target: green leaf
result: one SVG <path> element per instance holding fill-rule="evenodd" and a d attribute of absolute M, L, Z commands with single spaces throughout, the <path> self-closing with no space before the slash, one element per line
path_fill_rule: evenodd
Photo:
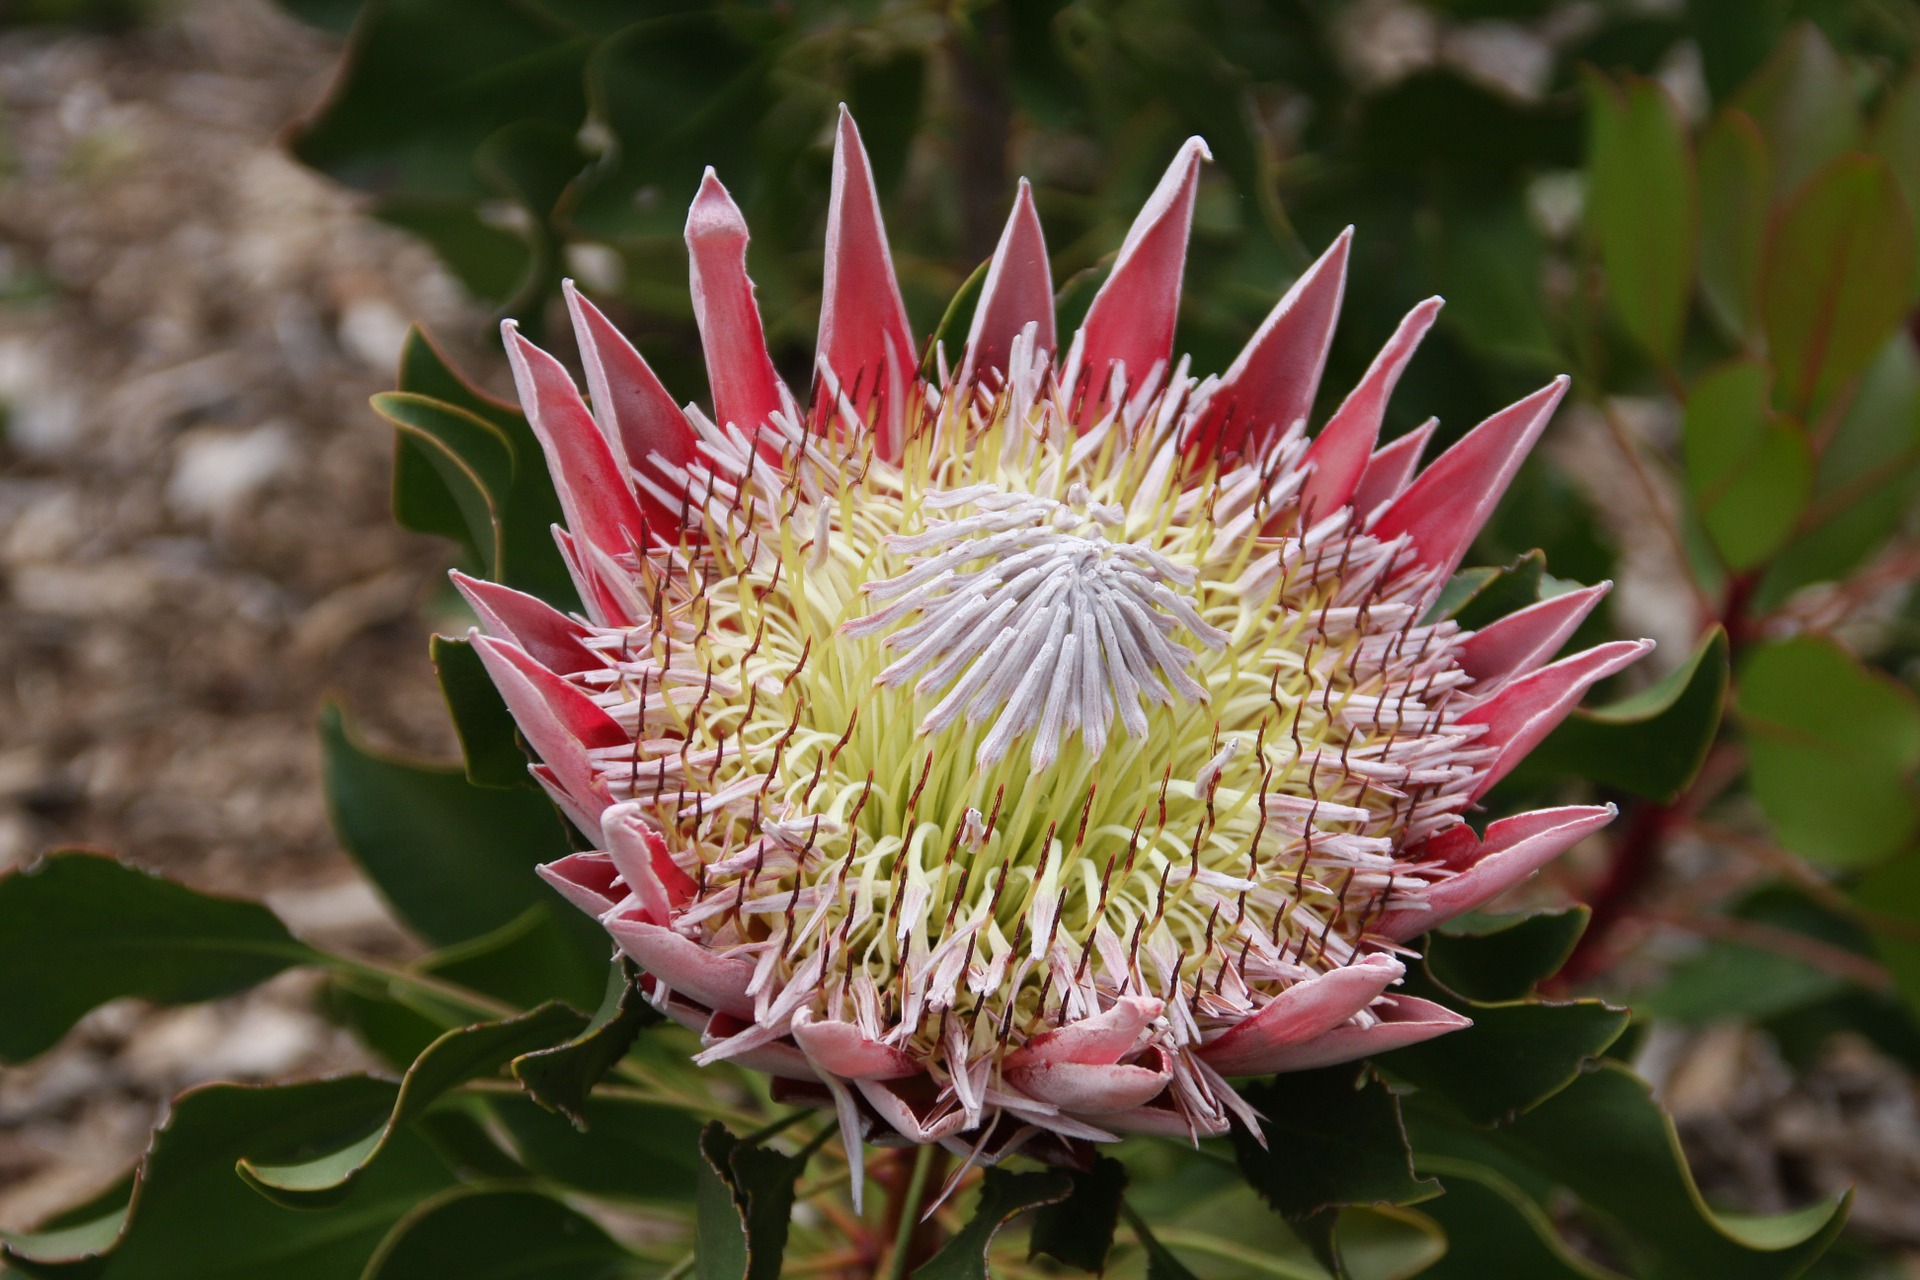
<path fill-rule="evenodd" d="M 618 240 L 679 235 L 681 222 L 707 164 L 728 177 L 751 209 L 754 188 L 741 189 L 734 175 L 777 172 L 777 166 L 755 146 L 767 127 L 771 101 L 768 79 L 779 44 L 775 23 L 764 18 L 750 25 L 727 13 L 692 11 L 641 20 L 598 45 L 586 67 L 586 86 L 596 120 L 605 122 L 614 142 L 607 160 L 582 183 L 582 194 L 569 216 L 572 226 L 585 234 Z"/>
<path fill-rule="evenodd" d="M 1029 1258 L 1043 1254 L 1080 1271 L 1103 1273 L 1121 1212 L 1122 1196 L 1127 1183 L 1127 1167 L 1118 1160 L 1097 1155 L 1091 1169 L 1067 1171 L 1073 1187 L 1067 1198 L 1041 1207 L 1035 1217 L 1029 1240 Z"/>
<path fill-rule="evenodd" d="M 300 160 L 351 186 L 382 193 L 395 192 L 483 198 L 496 194 L 475 170 L 474 155 L 484 141 L 502 127 L 522 119 L 542 119 L 571 132 L 586 116 L 581 77 L 590 41 L 536 7 L 503 0 L 388 0 L 369 6 L 353 32 L 345 62 L 322 108 L 292 130 L 291 147 Z"/>
<path fill-rule="evenodd" d="M 989 1280 L 988 1255 L 995 1235 L 1009 1221 L 1024 1212 L 1070 1198 L 1075 1186 L 1064 1171 L 1054 1170 L 1015 1173 L 996 1167 L 985 1170 L 976 1207 L 968 1220 L 933 1257 L 912 1273 L 914 1280 Z"/>
<path fill-rule="evenodd" d="M 1342 1205 L 1410 1204 L 1436 1192 L 1436 1185 L 1414 1177 L 1397 1099 L 1370 1069 L 1349 1064 L 1284 1075 L 1240 1090 L 1247 1102 L 1264 1116 L 1263 1143 L 1239 1126 L 1231 1134 L 1237 1161 L 1245 1179 L 1273 1209 L 1294 1222 Z"/>
<path fill-rule="evenodd" d="M 530 431 L 518 406 L 491 396 L 474 385 L 456 369 L 421 328 L 415 326 L 409 329 L 403 346 L 398 377 L 399 390 L 441 402 L 474 415 L 502 430 L 517 451 L 519 437 L 513 429 L 517 425 Z"/>
<path fill-rule="evenodd" d="M 513 466 L 510 489 L 494 492 L 500 529 L 501 560 L 494 577 L 509 586 L 534 594 L 563 611 L 579 607 L 578 597 L 551 533 L 552 526 L 563 522 L 563 514 L 538 441 L 522 412 L 514 405 L 496 399 L 477 389 L 417 329 L 411 330 L 403 350 L 399 378 L 401 392 L 429 399 L 487 422 L 497 429 L 509 446 Z"/>
<path fill-rule="evenodd" d="M 382 1155 L 399 1133 L 443 1096 L 467 1081 L 499 1072 L 512 1058 L 577 1034 L 587 1022 L 583 1015 L 566 1006 L 551 1002 L 517 1017 L 451 1030 L 434 1041 L 409 1068 L 387 1107 L 370 1115 L 371 1130 L 332 1150 L 288 1165 L 242 1160 L 238 1166 L 243 1177 L 271 1200 L 291 1208 L 315 1208 L 338 1203 Z"/>
<path fill-rule="evenodd" d="M 510 1066 L 514 1076 L 540 1105 L 566 1116 L 577 1128 L 586 1129 L 585 1109 L 591 1088 L 628 1052 L 643 1029 L 663 1022 L 663 1016 L 646 1002 L 631 964 L 622 963 L 612 968 L 609 998 L 588 1028 L 565 1044 L 528 1053 L 515 1058 Z"/>
<path fill-rule="evenodd" d="M 1867 145 L 1869 150 L 1886 161 L 1900 185 L 1910 211 L 1920 220 L 1920 66 L 1915 66 L 1885 98 L 1874 120 Z M 1920 294 L 1920 280 L 1915 281 L 1915 292 Z M 1920 235 L 1920 222 L 1915 231 Z"/>
<path fill-rule="evenodd" d="M 1407 991 L 1450 1005 L 1473 1018 L 1473 1026 L 1380 1056 L 1379 1065 L 1391 1074 L 1441 1096 L 1478 1124 L 1502 1123 L 1541 1104 L 1573 1082 L 1585 1065 L 1606 1050 L 1622 1033 L 1631 1019 L 1631 1012 L 1593 1000 L 1553 1003 L 1530 1000 L 1482 1003 L 1447 997 L 1438 986 L 1416 978 L 1408 983 Z"/>
<path fill-rule="evenodd" d="M 992 259 L 988 259 L 979 264 L 950 299 L 926 346 L 925 355 L 920 367 L 921 376 L 930 382 L 936 381 L 938 372 L 938 355 L 942 343 L 952 338 L 957 346 L 961 339 L 959 328 L 962 316 L 970 316 L 978 301 Z M 955 359 L 959 354 L 957 350 L 948 350 L 948 359 Z"/>
<path fill-rule="evenodd" d="M 1182 1264 L 1156 1237 L 1146 1222 L 1139 1215 L 1123 1205 L 1130 1227 L 1147 1256 L 1147 1280 L 1197 1280 L 1193 1273 Z"/>
<path fill-rule="evenodd" d="M 1645 1015 L 1682 1025 L 1705 1026 L 1736 1020 L 1761 1021 L 1841 993 L 1849 985 L 1842 977 L 1781 952 L 1724 940 L 1715 940 L 1672 967 L 1659 987 L 1635 999 L 1635 1008 Z"/>
<path fill-rule="evenodd" d="M 513 719 L 470 641 L 435 635 L 429 640 L 429 652 L 461 746 L 468 783 L 502 790 L 529 786 L 528 757 L 519 742 Z"/>
<path fill-rule="evenodd" d="M 1495 1162 L 1508 1161 L 1572 1193 L 1610 1226 L 1609 1239 L 1625 1256 L 1629 1273 L 1645 1280 L 1784 1280 L 1798 1275 L 1827 1248 L 1844 1224 L 1847 1198 L 1772 1217 L 1722 1218 L 1707 1208 L 1687 1168 L 1671 1123 L 1653 1100 L 1648 1086 L 1619 1063 L 1605 1061 L 1509 1125 L 1494 1129 L 1454 1128 L 1425 1106 L 1412 1115 L 1419 1150 L 1443 1155 L 1484 1148 Z"/>
<path fill-rule="evenodd" d="M 413 394 L 395 392 L 374 396 L 372 404 L 397 430 L 392 504 L 396 520 L 405 528 L 456 539 L 489 577 L 498 572 L 502 557 L 502 535 L 498 503 L 511 490 L 514 462 L 511 446 L 497 428 L 464 410 Z"/>
<path fill-rule="evenodd" d="M 1537 785 L 1552 778 L 1581 777 L 1646 798 L 1665 801 L 1678 796 L 1691 785 L 1718 733 L 1728 684 L 1728 642 L 1724 631 L 1716 625 L 1708 630 L 1686 662 L 1644 690 L 1603 707 L 1577 709 L 1516 769 L 1511 782 L 1517 786 Z"/>
<path fill-rule="evenodd" d="M 1770 245 L 1762 283 L 1762 314 L 1769 347 L 1781 380 L 1776 392 L 1786 406 L 1809 419 L 1838 391 L 1864 370 L 1905 314 L 1915 269 L 1915 230 L 1911 214 L 1885 161 L 1857 154 L 1839 159 L 1816 175 L 1784 209 Z"/>
<path fill-rule="evenodd" d="M 1765 142 L 1757 124 L 1743 112 L 1730 107 L 1718 113 L 1700 138 L 1698 156 L 1700 223 L 1700 279 L 1706 304 L 1729 335 L 1745 341 L 1757 334 L 1760 276 L 1769 218 L 1769 165 Z"/>
<path fill-rule="evenodd" d="M 337 705 L 328 705 L 321 719 L 324 777 L 335 828 L 343 844 L 405 920 L 430 942 L 443 945 L 469 940 L 515 920 L 546 895 L 532 868 L 572 851 L 562 820 L 544 796 L 529 790 L 503 791 L 473 787 L 458 768 L 378 756 L 352 739 Z"/>
<path fill-rule="evenodd" d="M 699 1137 L 700 1164 L 696 1197 L 696 1277 L 700 1280 L 778 1280 L 787 1237 L 796 1181 L 805 1161 L 736 1137 L 716 1120 L 702 1130 Z"/>
<path fill-rule="evenodd" d="M 1864 908 L 1863 917 L 1871 933 L 1874 948 L 1893 975 L 1898 991 L 1910 1010 L 1920 1011 L 1920 849 L 1909 849 L 1866 873 L 1852 889 L 1852 897 Z"/>
<path fill-rule="evenodd" d="M 1536 602 L 1540 597 L 1546 560 L 1539 551 L 1531 551 L 1504 568 L 1479 567 L 1462 570 L 1449 581 L 1430 610 L 1428 621 L 1452 617 L 1463 630 L 1477 630 L 1509 614 Z"/>
<path fill-rule="evenodd" d="M 1635 78 L 1618 87 L 1592 72 L 1586 82 L 1589 116 L 1587 226 L 1598 242 L 1610 298 L 1625 330 L 1661 364 L 1670 365 L 1676 355 L 1686 316 L 1696 254 L 1697 218 L 1693 165 L 1681 116 L 1657 81 Z"/>
<path fill-rule="evenodd" d="M 1509 1181 L 1485 1166 L 1438 1156 L 1421 1156 L 1416 1159 L 1421 1172 L 1441 1178 L 1446 1193 L 1423 1205 L 1421 1210 L 1444 1228 L 1447 1244 L 1445 1256 L 1421 1274 L 1424 1280 L 1491 1280 L 1494 1276 L 1530 1280 L 1625 1280 L 1579 1255 L 1561 1237 L 1546 1212 Z"/>
<path fill-rule="evenodd" d="M 1918 817 L 1911 777 L 1920 765 L 1920 705 L 1903 685 L 1864 667 L 1832 641 L 1805 636 L 1758 646 L 1745 663 L 1738 689 L 1740 718 L 1745 735 L 1753 791 L 1783 846 L 1814 860 L 1833 866 L 1865 866 L 1901 851 L 1914 833 Z"/>
<path fill-rule="evenodd" d="M 204 894 L 92 852 L 57 851 L 0 879 L 0 989 L 7 991 L 6 1014 L 0 1017 L 0 1061 L 19 1062 L 51 1048 L 82 1015 L 110 999 L 133 996 L 168 1004 L 211 999 L 243 991 L 290 967 L 324 961 L 323 955 L 294 938 L 268 908 L 255 903 Z"/>
<path fill-rule="evenodd" d="M 694 1197 L 698 1180 L 700 1128 L 697 1119 L 684 1109 L 653 1102 L 639 1101 L 605 1087 L 593 1093 L 579 1108 L 585 1131 L 525 1096 L 495 1096 L 488 1100 L 487 1109 L 507 1135 L 517 1156 L 527 1167 L 561 1185 L 596 1196 L 639 1203 L 682 1202 Z"/>
<path fill-rule="evenodd" d="M 1683 427 L 1684 452 L 1690 497 L 1712 541 L 1729 568 L 1739 573 L 1759 566 L 1779 550 L 1793 534 L 1812 495 L 1816 462 L 1811 443 L 1800 423 L 1771 413 L 1769 390 L 1771 369 L 1756 359 L 1740 359 L 1717 367 L 1695 382 L 1688 396 Z"/>
<path fill-rule="evenodd" d="M 1860 126 L 1851 73 L 1817 26 L 1805 21 L 1775 46 L 1765 65 L 1741 89 L 1732 104 L 1754 118 L 1764 136 L 1773 167 L 1773 191 L 1776 198 L 1793 191 L 1821 167 L 1856 145 Z"/>
<path fill-rule="evenodd" d="M 521 916 L 489 934 L 436 952 L 418 965 L 422 969 L 470 989 L 492 995 L 512 1005 L 527 1007 L 557 996 L 581 1008 L 594 1005 L 596 992 L 604 989 L 612 944 L 592 917 L 561 901 L 550 901 L 531 904 Z"/>
<path fill-rule="evenodd" d="M 401 1072 L 438 1036 L 448 1029 L 443 1022 L 418 1009 L 412 1001 L 403 1002 L 394 983 L 353 972 L 331 974 L 321 1000 L 327 1016 L 353 1033 L 360 1042 L 391 1068 Z"/>
<path fill-rule="evenodd" d="M 464 1280 L 620 1280 L 642 1274 L 638 1260 L 593 1221 L 551 1196 L 532 1191 L 457 1187 L 422 1204 L 393 1227 L 364 1272 L 363 1280 L 439 1280 L 455 1275 Z"/>
<path fill-rule="evenodd" d="M 386 1159 L 337 1206 L 322 1211 L 293 1211 L 270 1203 L 234 1175 L 238 1159 L 289 1160 L 336 1144 L 362 1124 L 369 1109 L 392 1095 L 391 1082 L 352 1076 L 285 1086 L 210 1085 L 177 1097 L 141 1161 L 130 1203 L 86 1230 L 66 1233 L 72 1244 L 93 1237 L 56 1260 L 41 1251 L 33 1262 L 26 1252 L 46 1243 L 10 1239 L 0 1258 L 26 1274 L 111 1280 L 332 1280 L 357 1274 L 387 1229 L 419 1201 L 449 1185 L 449 1175 L 425 1143 L 412 1134 L 403 1134 Z"/>
<path fill-rule="evenodd" d="M 1795 539 L 1770 565 L 1754 603 L 1758 609 L 1772 608 L 1803 585 L 1846 578 L 1882 548 L 1908 518 L 1916 493 L 1920 493 L 1920 352 L 1904 332 L 1895 332 L 1864 375 L 1844 414 L 1821 447 L 1815 497 Z"/>
<path fill-rule="evenodd" d="M 1489 917 L 1472 915 L 1453 921 L 1428 938 L 1424 949 L 1426 966 L 1438 982 L 1472 1001 L 1497 1002 L 1521 999 L 1563 966 L 1584 931 L 1591 912 L 1584 905 L 1520 916 Z"/>

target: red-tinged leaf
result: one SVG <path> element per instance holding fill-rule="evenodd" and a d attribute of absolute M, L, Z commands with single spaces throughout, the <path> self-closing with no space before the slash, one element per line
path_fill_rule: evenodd
<path fill-rule="evenodd" d="M 1733 105 L 1749 114 L 1759 125 L 1773 162 L 1772 189 L 1776 199 L 1791 193 L 1820 168 L 1856 145 L 1861 127 L 1851 72 L 1817 26 L 1805 21 L 1793 29 L 1734 98 Z"/>
<path fill-rule="evenodd" d="M 1697 380 L 1689 394 L 1684 421 L 1684 448 L 1689 494 L 1714 545 L 1730 568 L 1741 573 L 1765 562 L 1791 538 L 1813 492 L 1816 462 L 1808 435 L 1798 422 L 1770 411 L 1770 369 L 1760 361 L 1748 359 L 1724 364 Z"/>
<path fill-rule="evenodd" d="M 1870 129 L 1867 148 L 1886 161 L 1900 185 L 1909 208 L 1916 216 L 1916 234 L 1920 236 L 1920 67 L 1915 67 L 1882 103 Z M 1920 294 L 1920 275 L 1913 286 Z"/>
<path fill-rule="evenodd" d="M 1703 295 L 1710 310 L 1730 335 L 1748 341 L 1758 333 L 1758 292 L 1769 217 L 1769 159 L 1760 129 L 1746 113 L 1730 108 L 1721 112 L 1703 134 L 1698 146 L 1698 177 L 1700 216 L 1700 276 Z"/>
<path fill-rule="evenodd" d="M 1784 210 L 1769 245 L 1762 286 L 1762 315 L 1769 346 L 1780 380 L 1775 393 L 1781 404 L 1809 419 L 1838 390 L 1863 371 L 1905 313 L 1914 269 L 1914 229 L 1910 212 L 1885 161 L 1857 154 L 1834 162 L 1808 183 Z"/>

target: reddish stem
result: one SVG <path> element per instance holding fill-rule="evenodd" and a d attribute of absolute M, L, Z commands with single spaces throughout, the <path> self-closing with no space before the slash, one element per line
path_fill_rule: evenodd
<path fill-rule="evenodd" d="M 1611 959 L 1606 944 L 1612 931 L 1635 903 L 1658 866 L 1664 837 L 1674 817 L 1674 809 L 1666 805 L 1644 804 L 1634 811 L 1614 848 L 1607 875 L 1590 896 L 1591 919 L 1587 929 L 1557 977 L 1556 987 L 1578 983 L 1604 970 Z"/>

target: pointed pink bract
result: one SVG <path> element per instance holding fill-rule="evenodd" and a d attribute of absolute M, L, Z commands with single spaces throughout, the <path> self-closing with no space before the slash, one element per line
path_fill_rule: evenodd
<path fill-rule="evenodd" d="M 1461 668 L 1484 686 L 1528 674 L 1553 657 L 1612 587 L 1610 581 L 1555 596 L 1509 614 L 1463 640 L 1458 659 Z"/>
<path fill-rule="evenodd" d="M 1321 379 L 1343 297 L 1352 230 L 1348 227 L 1302 275 L 1274 307 L 1224 375 L 1187 445 L 1190 455 L 1202 461 L 1221 455 L 1253 454 L 1307 417 Z"/>
<path fill-rule="evenodd" d="M 989 265 L 969 334 L 959 380 L 961 385 L 969 385 L 975 375 L 990 369 L 1005 375 L 1012 344 L 1028 323 L 1036 325 L 1036 349 L 1049 355 L 1057 350 L 1054 304 L 1050 268 L 1043 232 L 1034 207 L 1030 185 L 1023 177 L 1019 184 L 1014 206 Z"/>
<path fill-rule="evenodd" d="M 1303 460 L 1316 469 L 1302 487 L 1302 509 L 1327 515 L 1350 502 L 1369 467 L 1390 396 L 1401 375 L 1441 308 L 1441 298 L 1430 298 L 1409 312 L 1351 393 L 1315 439 Z M 1305 517 L 1310 525 L 1316 516 Z"/>
<path fill-rule="evenodd" d="M 530 426 L 540 441 L 570 530 L 611 554 L 623 554 L 642 543 L 646 524 L 630 483 L 562 364 L 520 335 L 513 320 L 502 324 L 503 339 Z"/>
<path fill-rule="evenodd" d="M 914 344 L 895 274 L 868 158 L 851 116 L 842 105 L 838 121 L 826 241 L 824 286 L 817 350 L 862 419 L 872 422 L 878 456 L 892 461 L 900 456 L 907 396 L 918 379 Z"/>
<path fill-rule="evenodd" d="M 1350 500 L 1357 516 L 1364 520 L 1384 504 L 1399 496 L 1412 480 L 1427 445 L 1438 426 L 1438 419 L 1430 418 L 1417 428 L 1379 448 L 1369 458 Z"/>
<path fill-rule="evenodd" d="M 1373 533 L 1384 539 L 1404 533 L 1410 537 L 1423 563 L 1435 569 L 1438 582 L 1452 573 L 1491 514 L 1566 391 L 1569 380 L 1562 375 L 1547 386 L 1485 420 L 1432 463 L 1374 522 Z"/>
<path fill-rule="evenodd" d="M 1625 668 L 1652 648 L 1651 640 L 1610 642 L 1575 655 L 1512 682 L 1493 697 L 1465 712 L 1457 723 L 1487 725 L 1487 731 L 1474 745 L 1498 747 L 1498 754 L 1471 794 L 1478 799 L 1509 772 L 1572 711 L 1588 688 L 1596 682 Z"/>
<path fill-rule="evenodd" d="M 456 587 L 485 624 L 489 634 L 514 642 L 542 666 L 557 674 L 570 675 L 604 666 L 603 660 L 582 642 L 588 631 L 583 625 L 552 608 L 539 598 L 493 582 L 473 578 L 456 570 L 449 574 Z"/>
<path fill-rule="evenodd" d="M 1402 942 L 1450 919 L 1494 900 L 1581 840 L 1606 826 L 1617 813 L 1612 805 L 1602 806 L 1572 806 L 1534 811 L 1491 823 L 1484 840 L 1473 840 L 1470 828 L 1455 828 L 1465 833 L 1467 847 L 1457 855 L 1464 864 L 1457 874 L 1426 887 L 1419 904 L 1390 909 L 1373 930 L 1378 936 Z"/>
<path fill-rule="evenodd" d="M 595 419 L 623 467 L 659 478 L 650 458 L 654 453 L 675 466 L 691 466 L 696 459 L 695 435 L 683 412 L 635 348 L 568 280 L 562 283 L 587 379 Z M 672 543 L 682 512 L 669 509 L 644 487 L 636 494 L 657 539 Z"/>
<path fill-rule="evenodd" d="M 1191 137 L 1181 149 L 1129 230 L 1111 273 L 1092 302 L 1069 360 L 1069 384 L 1081 398 L 1079 420 L 1083 427 L 1097 421 L 1109 408 L 1109 376 L 1115 363 L 1124 363 L 1128 388 L 1138 388 L 1159 365 L 1163 373 L 1170 363 L 1200 163 L 1211 157 L 1202 139 Z"/>
<path fill-rule="evenodd" d="M 761 425 L 784 405 L 783 388 L 768 353 L 761 319 L 745 264 L 749 233 L 741 213 L 710 167 L 690 208 L 685 233 L 691 259 L 691 291 L 714 403 L 715 419 L 722 426 L 732 423 L 750 438 L 757 434 Z"/>
<path fill-rule="evenodd" d="M 1371 1004 L 1404 975 L 1404 965 L 1390 957 L 1375 955 L 1293 984 L 1251 1016 L 1204 1044 L 1199 1052 L 1208 1065 L 1225 1076 L 1259 1074 L 1278 1069 L 1268 1064 L 1279 1060 L 1284 1051 L 1316 1039 L 1351 1019 L 1353 1015 Z"/>

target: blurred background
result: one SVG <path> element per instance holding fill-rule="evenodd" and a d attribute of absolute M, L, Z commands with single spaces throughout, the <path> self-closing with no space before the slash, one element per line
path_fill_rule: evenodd
<path fill-rule="evenodd" d="M 99 844 L 202 888 L 263 897 L 308 937 L 386 955 L 418 950 L 336 847 L 319 787 L 318 711 L 333 695 L 374 743 L 427 757 L 455 755 L 425 639 L 460 622 L 443 571 L 467 553 L 427 511 L 391 512 L 394 440 L 365 399 L 388 386 L 413 323 L 483 387 L 507 388 L 492 326 L 505 314 L 570 356 L 555 299 L 567 275 L 603 302 L 682 398 L 705 399 L 679 227 L 705 164 L 717 166 L 754 228 L 751 261 L 776 358 L 798 386 L 811 359 L 835 104 L 849 102 L 870 147 L 913 325 L 929 335 L 997 238 L 1018 175 L 1034 181 L 1067 327 L 1090 301 L 1135 210 L 1184 136 L 1210 141 L 1179 336 L 1200 369 L 1222 369 L 1288 283 L 1347 224 L 1357 226 L 1351 281 L 1322 399 L 1336 403 L 1407 308 L 1436 291 L 1449 303 L 1394 400 L 1390 435 L 1437 413 L 1442 442 L 1563 370 L 1576 389 L 1475 558 L 1511 568 L 1486 589 L 1538 591 L 1541 549 L 1555 578 L 1618 583 L 1592 631 L 1658 638 L 1657 660 L 1554 739 L 1493 802 L 1601 794 L 1625 813 L 1532 892 L 1591 903 L 1595 922 L 1562 983 L 1636 1003 L 1640 1069 L 1659 1084 L 1710 1198 L 1723 1208 L 1776 1211 L 1857 1184 L 1853 1227 L 1822 1276 L 1920 1276 L 1920 807 L 1920 610 L 1920 372 L 1915 209 L 1920 207 L 1920 7 L 1907 0 L 1063 0 L 689 5 L 607 0 L 0 0 L 0 871 L 54 844 Z M 93 1014 L 58 1052 L 0 1075 L 0 1226 L 20 1226 L 106 1182 L 137 1154 L 167 1097 L 188 1084 L 362 1066 L 296 974 L 238 1000 L 160 1012 L 122 1002 Z"/>

